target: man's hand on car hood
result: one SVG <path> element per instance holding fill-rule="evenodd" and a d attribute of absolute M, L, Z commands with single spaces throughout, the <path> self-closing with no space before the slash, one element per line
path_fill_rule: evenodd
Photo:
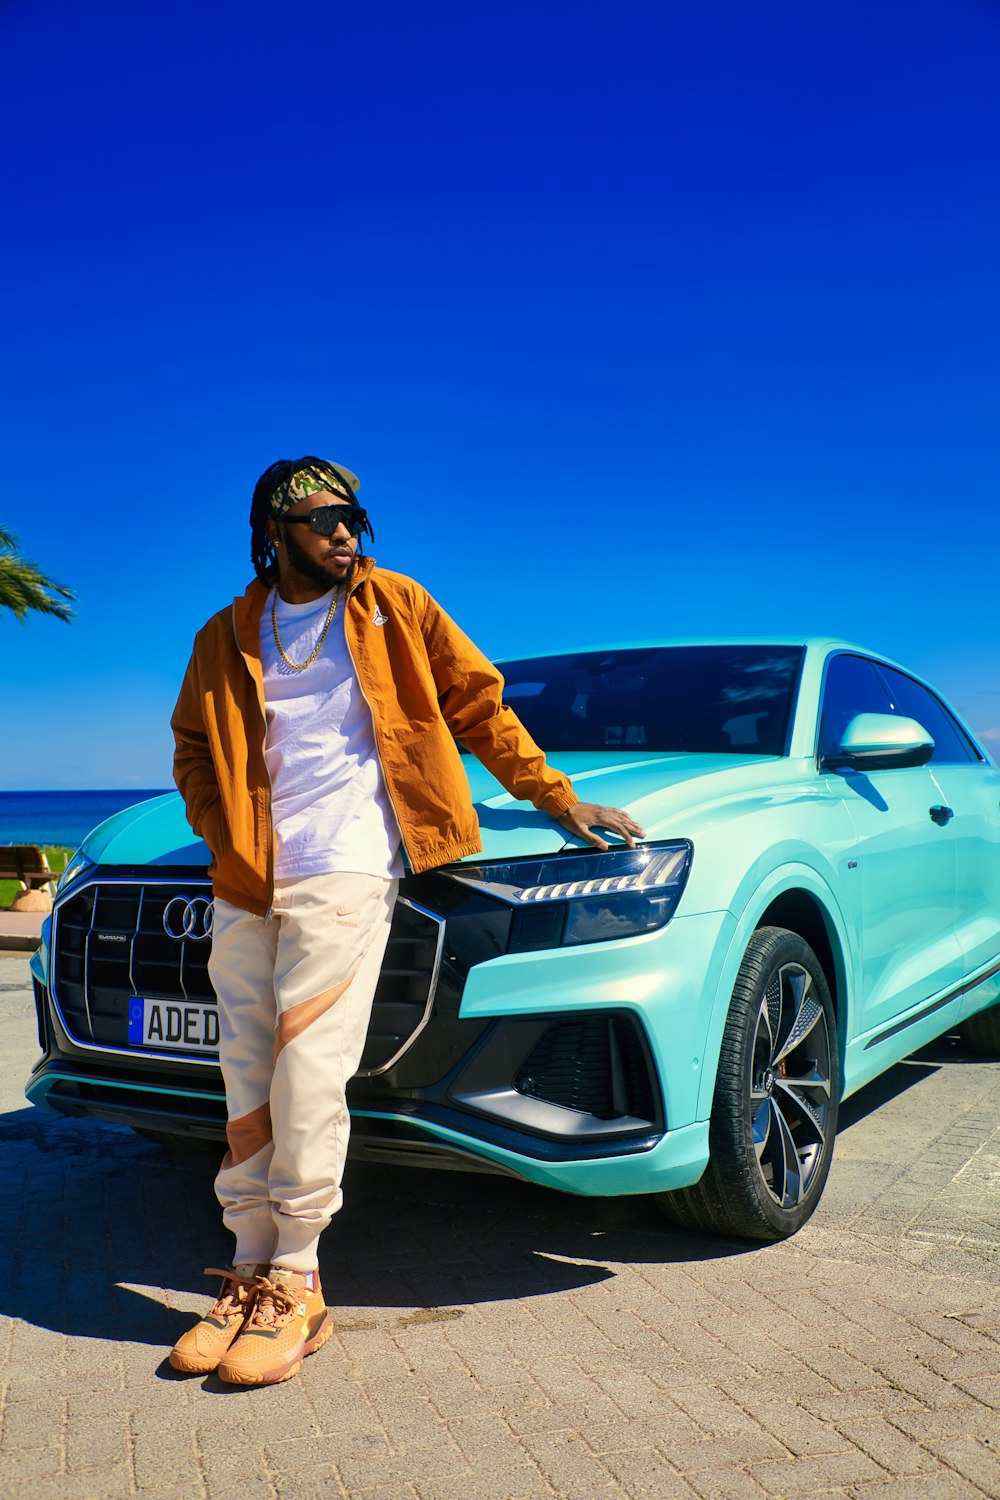
<path fill-rule="evenodd" d="M 596 828 L 606 829 L 618 835 L 628 847 L 635 847 L 635 837 L 643 837 L 646 831 L 622 810 L 579 801 L 557 820 L 561 826 L 571 834 L 582 839 L 603 851 L 608 849 L 608 843 L 592 830 Z"/>

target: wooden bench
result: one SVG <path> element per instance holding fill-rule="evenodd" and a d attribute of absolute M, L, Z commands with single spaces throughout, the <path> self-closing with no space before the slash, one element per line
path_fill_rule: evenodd
<path fill-rule="evenodd" d="M 38 845 L 0 845 L 0 880 L 15 880 L 26 890 L 49 888 L 51 895 L 58 873 L 50 869 L 45 852 Z"/>

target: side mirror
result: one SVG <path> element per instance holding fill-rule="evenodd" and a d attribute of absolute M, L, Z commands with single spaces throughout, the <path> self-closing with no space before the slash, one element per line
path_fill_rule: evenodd
<path fill-rule="evenodd" d="M 854 717 L 847 726 L 837 749 L 822 758 L 821 768 L 869 771 L 919 766 L 927 763 L 933 754 L 934 744 L 932 736 L 914 719 L 890 714 L 862 713 Z"/>

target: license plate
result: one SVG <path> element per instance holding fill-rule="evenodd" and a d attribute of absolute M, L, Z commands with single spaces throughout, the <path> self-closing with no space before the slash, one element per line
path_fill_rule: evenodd
<path fill-rule="evenodd" d="M 219 1039 L 218 1011 L 216 1005 L 138 997 L 133 997 L 129 1003 L 128 1040 L 129 1045 L 217 1053 Z"/>

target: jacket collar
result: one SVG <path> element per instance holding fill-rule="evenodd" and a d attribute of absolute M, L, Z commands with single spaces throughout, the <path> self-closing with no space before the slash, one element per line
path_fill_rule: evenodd
<path fill-rule="evenodd" d="M 239 648 L 247 657 L 260 658 L 260 623 L 271 589 L 255 578 L 247 587 L 244 594 L 234 599 L 233 606 L 234 631 Z M 352 576 L 349 597 L 367 580 L 375 566 L 374 559 L 366 555 L 357 559 Z"/>

